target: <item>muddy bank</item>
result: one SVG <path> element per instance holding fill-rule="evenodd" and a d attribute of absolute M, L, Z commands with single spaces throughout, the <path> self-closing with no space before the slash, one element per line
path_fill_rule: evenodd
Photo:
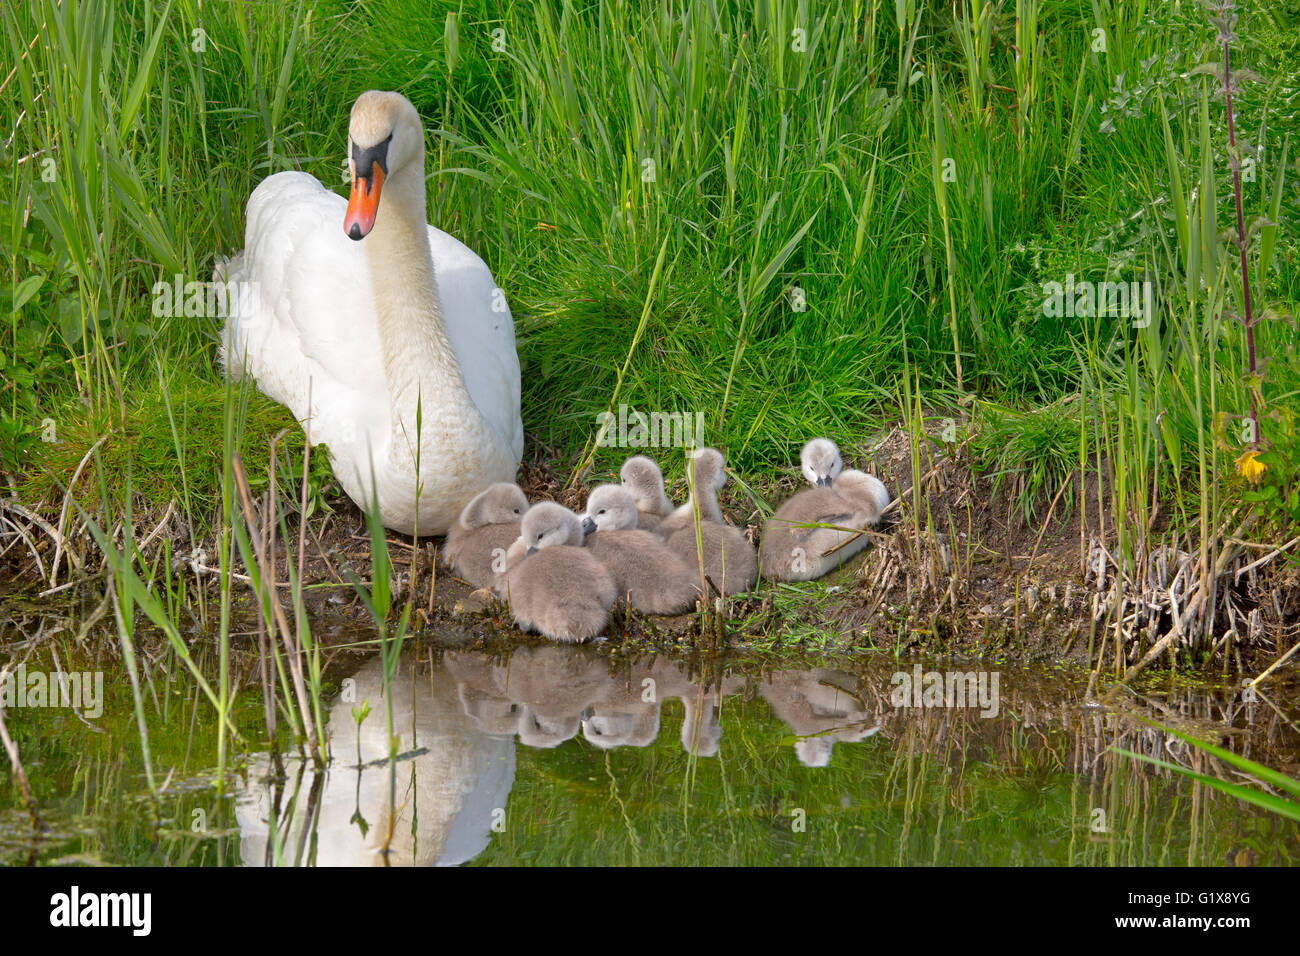
<path fill-rule="evenodd" d="M 1253 676 L 1287 652 L 1300 632 L 1300 575 L 1290 555 L 1237 539 L 1219 540 L 1211 589 L 1198 582 L 1199 547 L 1153 523 L 1149 540 L 1169 542 L 1121 566 L 1103 502 L 1110 492 L 1093 477 L 1075 475 L 1027 518 L 1007 483 L 974 473 L 961 445 L 913 444 L 905 430 L 895 429 L 861 449 L 846 449 L 846 463 L 881 476 L 897 499 L 869 548 L 819 582 L 759 585 L 751 592 L 680 617 L 655 617 L 617 608 L 607 634 L 611 651 L 728 646 L 778 654 L 809 651 L 850 657 L 869 650 L 989 656 L 1014 661 L 1069 661 L 1116 677 L 1141 666 L 1188 666 Z M 79 631 L 108 617 L 106 562 L 74 509 L 45 508 L 6 501 L 0 559 L 4 582 L 0 601 L 14 619 L 60 613 Z M 342 495 L 302 523 L 293 488 L 278 496 L 277 513 L 291 540 L 275 543 L 277 591 L 289 611 L 291 573 L 303 582 L 303 606 L 322 634 L 370 620 L 353 582 L 370 582 L 370 541 L 362 514 Z M 441 539 L 388 535 L 398 606 L 410 600 L 414 630 L 449 644 L 487 646 L 526 639 L 512 626 L 507 609 L 453 576 L 437 557 Z M 183 624 L 203 630 L 219 584 L 219 539 L 193 536 L 178 508 L 171 506 L 135 515 L 137 567 L 154 588 L 170 592 Z M 786 475 L 730 481 L 720 497 L 728 518 L 758 543 L 763 513 L 797 490 L 803 480 L 791 468 Z M 568 479 L 572 472 L 534 445 L 519 480 L 530 500 L 552 499 L 579 510 L 587 490 Z M 235 558 L 232 574 L 236 619 L 256 620 L 247 571 Z M 1207 634 L 1177 633 L 1197 588 L 1213 593 L 1205 603 Z M 260 527 L 267 527 L 269 495 L 253 502 Z M 680 501 L 685 489 L 668 489 Z"/>

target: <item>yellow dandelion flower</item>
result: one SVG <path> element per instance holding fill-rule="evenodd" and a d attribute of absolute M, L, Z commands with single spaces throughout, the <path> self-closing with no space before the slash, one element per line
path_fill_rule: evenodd
<path fill-rule="evenodd" d="M 1237 473 L 1253 484 L 1259 484 L 1261 478 L 1265 471 L 1267 466 L 1257 460 L 1258 452 L 1253 450 L 1245 452 L 1236 459 L 1235 464 Z"/>

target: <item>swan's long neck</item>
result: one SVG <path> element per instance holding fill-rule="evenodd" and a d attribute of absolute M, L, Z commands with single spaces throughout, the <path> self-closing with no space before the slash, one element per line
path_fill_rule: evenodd
<path fill-rule="evenodd" d="M 466 389 L 457 357 L 447 336 L 425 220 L 425 193 L 422 161 L 406 164 L 385 181 L 375 226 L 363 241 L 368 260 L 392 421 L 393 448 L 415 449 L 417 400 L 421 400 L 426 431 L 435 399 L 442 414 L 478 416 L 477 410 Z M 453 407 L 462 400 L 465 408 Z"/>

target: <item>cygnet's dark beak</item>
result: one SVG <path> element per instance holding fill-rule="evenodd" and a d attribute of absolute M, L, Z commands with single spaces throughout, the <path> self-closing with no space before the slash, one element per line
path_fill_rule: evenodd
<path fill-rule="evenodd" d="M 596 532 L 597 526 L 593 519 L 589 515 L 583 517 L 582 528 L 584 536 Z"/>
<path fill-rule="evenodd" d="M 818 479 L 818 484 L 823 487 L 830 487 L 832 484 L 832 478 L 829 476 L 823 476 Z"/>
<path fill-rule="evenodd" d="M 526 556 L 532 555 L 536 553 L 538 549 L 530 545 L 526 550 Z"/>

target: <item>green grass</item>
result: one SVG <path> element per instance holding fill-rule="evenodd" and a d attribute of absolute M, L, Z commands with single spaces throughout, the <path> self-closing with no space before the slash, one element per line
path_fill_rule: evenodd
<path fill-rule="evenodd" d="M 1137 396 L 1090 436 L 1126 468 L 1152 474 L 1191 518 L 1233 454 L 1207 440 L 1214 414 L 1243 412 L 1244 334 L 1215 311 L 1241 294 L 1213 238 L 1230 217 L 1222 106 L 1206 78 L 1185 73 L 1213 55 L 1211 29 L 1193 4 L 1094 0 L 1004 0 L 998 3 L 608 3 L 261 3 L 121 2 L 104 7 L 46 2 L 5 8 L 3 37 L 16 69 L 0 96 L 7 139 L 0 244 L 10 277 L 0 284 L 4 381 L 0 393 L 0 464 L 48 490 L 114 422 L 127 440 L 105 443 L 105 466 L 155 503 L 190 494 L 199 511 L 220 498 L 219 468 L 178 469 L 176 447 L 206 447 L 226 418 L 214 358 L 216 317 L 152 317 L 150 289 L 157 280 L 208 278 L 214 257 L 242 247 L 242 205 L 257 182 L 277 169 L 302 168 L 338 190 L 349 105 L 367 87 L 398 88 L 419 106 L 429 135 L 430 218 L 483 254 L 513 304 L 523 368 L 525 429 L 575 461 L 613 395 L 637 409 L 705 413 L 705 435 L 742 474 L 788 464 L 808 435 L 825 433 L 849 446 L 893 417 L 905 365 L 932 408 L 953 408 L 964 391 L 1004 408 L 1005 445 L 987 455 L 987 467 L 1051 490 L 1078 447 L 1078 432 L 1033 412 L 1084 390 Z M 1248 218 L 1295 194 L 1295 177 L 1277 159 L 1297 115 L 1296 36 L 1284 12 L 1245 16 L 1236 61 L 1265 75 L 1238 95 L 1238 131 L 1265 158 L 1244 191 Z M 1091 280 L 1151 278 L 1160 287 L 1161 317 L 1143 333 L 1116 315 L 1074 320 L 1043 315 L 1042 284 L 1071 274 Z M 1296 230 L 1284 202 L 1256 281 L 1280 313 L 1300 299 Z M 1294 407 L 1300 380 L 1292 330 L 1272 322 L 1257 329 L 1259 353 L 1271 358 L 1265 399 Z M 250 476 L 262 474 L 267 436 L 281 420 L 258 399 L 241 400 L 234 422 Z M 1116 445 L 1126 415 L 1129 440 L 1160 414 L 1163 444 Z M 1190 263 L 1186 219 L 1200 217 L 1201 259 Z M 45 420 L 54 420 L 63 448 L 39 441 Z M 600 450 L 597 468 L 616 468 L 622 449 Z M 190 434 L 173 433 L 168 404 Z"/>
<path fill-rule="evenodd" d="M 194 514 L 211 515 L 220 501 L 221 461 L 211 450 L 224 446 L 224 413 L 228 389 L 219 379 L 183 368 L 165 380 L 156 378 L 128 387 L 123 401 L 130 413 L 118 416 L 112 407 L 94 416 L 70 408 L 67 424 L 59 428 L 60 439 L 41 448 L 42 468 L 31 473 L 23 489 L 25 493 L 59 503 L 66 488 L 61 485 L 75 470 L 85 452 L 106 430 L 112 433 L 98 451 L 111 497 L 120 501 L 128 485 L 149 502 L 189 503 Z M 289 429 L 280 446 L 293 459 L 301 459 L 304 435 L 286 408 L 254 392 L 233 391 L 242 423 L 235 452 L 265 461 L 270 440 L 281 430 Z M 265 487 L 265 473 L 251 477 L 255 491 Z"/>
<path fill-rule="evenodd" d="M 1016 502 L 1027 523 L 1040 511 L 1045 512 L 1050 502 L 1078 464 L 1079 409 L 1077 403 L 1057 402 L 1023 411 L 990 403 L 980 403 L 978 407 L 978 427 L 973 430 L 970 443 L 976 466 L 992 478 L 994 493 L 1014 491 Z M 1067 496 L 1056 517 L 1068 516 L 1072 502 Z"/>

